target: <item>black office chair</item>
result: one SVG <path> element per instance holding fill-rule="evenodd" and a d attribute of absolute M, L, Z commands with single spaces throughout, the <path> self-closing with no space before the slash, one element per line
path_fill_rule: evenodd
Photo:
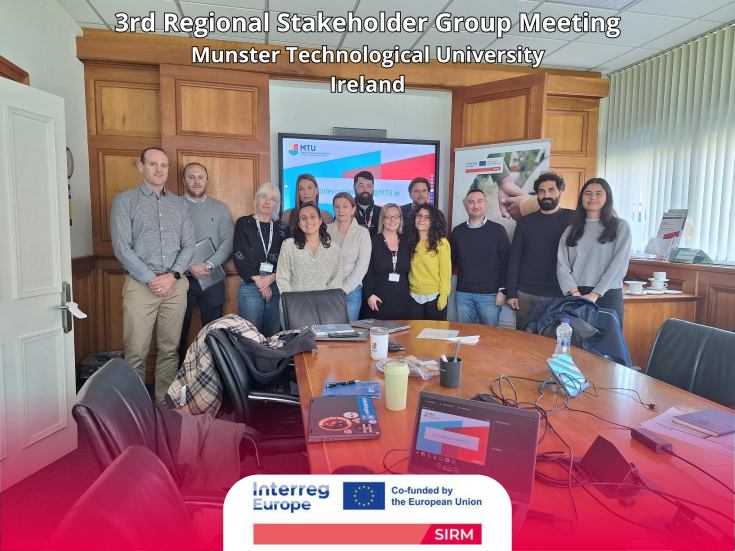
<path fill-rule="evenodd" d="M 258 443 L 260 455 L 272 455 L 305 451 L 306 447 L 300 402 L 298 396 L 268 391 L 265 383 L 256 381 L 253 374 L 258 372 L 247 352 L 237 350 L 229 333 L 221 329 L 208 333 L 207 343 L 213 355 L 215 366 L 220 376 L 224 391 L 223 402 L 231 404 L 236 422 L 245 424 L 256 429 L 262 436 Z M 279 370 L 268 373 L 273 379 L 277 379 L 290 368 L 284 362 Z"/>
<path fill-rule="evenodd" d="M 117 457 L 130 447 L 136 445 L 144 446 L 161 457 L 174 480 L 179 478 L 173 461 L 158 453 L 159 445 L 168 446 L 160 411 L 153 403 L 142 381 L 132 366 L 124 359 L 113 359 L 91 376 L 80 391 L 72 410 L 72 415 L 87 438 L 101 470 L 107 469 Z M 258 442 L 264 437 L 251 427 L 247 426 L 240 452 L 242 457 L 252 450 L 261 469 Z"/>
<path fill-rule="evenodd" d="M 727 331 L 672 318 L 667 320 L 662 326 L 655 340 L 646 369 L 646 374 L 675 386 L 731 408 L 735 408 L 735 369 L 733 369 L 735 354 L 735 334 Z"/>
<path fill-rule="evenodd" d="M 183 500 L 166 467 L 154 453 L 142 446 L 131 446 L 117 457 L 75 504 L 62 520 L 43 549 L 53 550 L 96 550 L 157 549 L 200 550 L 205 548 L 188 508 L 201 508 L 201 503 Z M 210 505 L 221 510 L 224 503 L 223 499 L 218 503 Z"/>
<path fill-rule="evenodd" d="M 287 292 L 281 294 L 281 303 L 284 316 L 285 329 L 295 329 L 306 326 L 321 324 L 350 323 L 344 293 L 340 288 L 321 291 L 297 292 Z"/>

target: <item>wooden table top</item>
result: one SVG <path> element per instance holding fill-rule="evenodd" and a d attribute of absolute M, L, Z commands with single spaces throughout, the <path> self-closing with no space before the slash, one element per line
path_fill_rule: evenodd
<path fill-rule="evenodd" d="M 438 359 L 441 354 L 453 356 L 455 343 L 416 338 L 425 327 L 460 330 L 460 336 L 481 335 L 478 345 L 462 345 L 459 356 L 463 361 L 461 386 L 457 390 L 440 387 L 438 375 L 427 381 L 410 377 L 406 410 L 397 412 L 386 410 L 384 398 L 375 401 L 375 408 L 383 432 L 380 439 L 307 444 L 311 474 L 326 474 L 343 465 L 364 465 L 378 472 L 383 471 L 383 460 L 387 450 L 410 448 L 418 397 L 420 390 L 467 398 L 489 391 L 490 382 L 502 375 L 542 380 L 547 376 L 546 361 L 554 351 L 555 340 L 523 332 L 478 325 L 415 320 L 409 322 L 411 329 L 392 334 L 389 339 L 406 346 L 406 351 L 388 354 L 394 356 L 410 354 Z M 631 438 L 629 430 L 615 426 L 584 413 L 562 409 L 549 414 L 550 421 L 578 458 L 584 454 L 599 434 L 614 443 L 627 460 L 669 492 L 733 514 L 733 496 L 709 478 L 674 457 L 656 454 Z M 633 428 L 674 406 L 684 413 L 714 408 L 733 413 L 729 409 L 647 376 L 575 348 L 572 357 L 588 379 L 597 387 L 633 389 L 639 392 L 644 402 L 657 404 L 658 412 L 639 404 L 633 392 L 600 390 L 597 397 L 585 393 L 570 400 L 570 408 L 586 411 L 619 424 Z M 582 519 L 572 535 L 563 535 L 548 523 L 527 519 L 513 547 L 520 549 L 625 548 L 631 540 L 656 541 L 651 534 L 608 513 L 581 488 L 576 488 L 573 493 Z M 307 429 L 311 397 L 320 396 L 325 380 L 344 380 L 379 381 L 385 397 L 384 376 L 375 367 L 366 342 L 332 342 L 318 342 L 320 349 L 295 356 L 295 360 L 305 432 Z M 732 488 L 734 459 L 672 438 L 675 452 L 699 466 L 707 468 Z M 545 485 L 536 480 L 531 508 L 569 519 L 575 518 L 569 491 Z M 656 496 L 638 497 L 636 506 L 628 508 L 591 490 L 609 507 L 627 518 L 642 519 L 674 514 L 675 508 Z M 538 382 L 513 379 L 520 401 L 534 402 L 539 396 Z M 563 443 L 550 431 L 537 451 L 567 451 Z M 556 393 L 547 388 L 538 403 L 548 411 L 556 406 Z M 540 462 L 536 469 L 564 478 L 567 472 L 556 465 Z M 394 452 L 386 459 L 389 466 L 407 456 L 407 452 Z M 710 518 L 732 531 L 726 520 L 712 514 Z M 391 470 L 403 472 L 407 463 L 403 462 Z M 503 383 L 503 392 L 512 396 L 510 385 Z M 568 523 L 560 529 L 570 530 Z"/>

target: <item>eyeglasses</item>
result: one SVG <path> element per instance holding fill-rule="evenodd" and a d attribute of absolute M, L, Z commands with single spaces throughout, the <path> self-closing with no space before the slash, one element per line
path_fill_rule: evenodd
<path fill-rule="evenodd" d="M 359 183 L 361 184 L 357 184 L 354 186 L 358 189 L 370 189 L 370 190 L 374 189 L 374 184 L 365 184 Z"/>
<path fill-rule="evenodd" d="M 269 196 L 262 194 L 258 194 L 257 198 L 263 201 L 268 201 L 271 203 L 276 204 L 278 203 L 278 199 L 274 197 L 267 197 Z"/>
<path fill-rule="evenodd" d="M 400 220 L 402 216 L 400 215 L 386 215 L 385 217 L 384 215 L 384 220 L 390 220 L 395 221 Z"/>
<path fill-rule="evenodd" d="M 424 215 L 418 214 L 414 217 L 419 220 L 424 220 L 429 221 L 431 220 L 431 216 L 427 214 L 428 215 Z"/>

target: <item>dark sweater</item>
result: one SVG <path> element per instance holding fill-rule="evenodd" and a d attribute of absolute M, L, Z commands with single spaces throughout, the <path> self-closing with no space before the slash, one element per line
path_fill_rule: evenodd
<path fill-rule="evenodd" d="M 363 209 L 359 203 L 357 205 L 355 217 L 359 225 L 365 227 L 369 230 L 371 237 L 377 233 L 378 229 L 378 225 L 382 208 L 383 207 L 374 204 L 374 202 L 366 208 L 368 209 Z M 367 227 L 368 222 L 370 222 L 370 227 Z"/>
<path fill-rule="evenodd" d="M 480 294 L 492 294 L 497 293 L 499 289 L 506 286 L 506 271 L 510 250 L 510 243 L 505 228 L 500 224 L 487 220 L 483 226 L 478 228 L 470 228 L 465 222 L 452 229 L 451 241 L 452 270 L 458 267 L 457 284 L 457 291 L 462 292 Z"/>
<path fill-rule="evenodd" d="M 519 289 L 528 294 L 551 297 L 561 297 L 563 294 L 557 279 L 557 252 L 560 239 L 569 224 L 572 210 L 568 209 L 560 209 L 555 214 L 544 214 L 538 211 L 522 217 L 517 224 L 512 244 L 506 284 L 507 290 L 507 298 L 517 298 Z"/>
<path fill-rule="evenodd" d="M 270 224 L 259 222 L 251 215 L 242 217 L 236 222 L 233 247 L 233 258 L 236 270 L 245 283 L 253 283 L 252 276 L 259 274 L 260 264 L 266 260 L 263 244 L 268 247 L 270 232 Z M 289 227 L 284 223 L 276 219 L 273 223 L 274 234 L 267 261 L 274 265 L 273 273 L 275 273 L 281 248 L 282 242 L 290 236 Z M 260 224 L 263 237 L 262 242 L 256 224 Z"/>

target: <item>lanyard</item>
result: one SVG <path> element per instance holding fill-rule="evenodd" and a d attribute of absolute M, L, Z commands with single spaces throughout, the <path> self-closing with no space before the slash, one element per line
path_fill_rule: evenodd
<path fill-rule="evenodd" d="M 398 238 L 398 243 L 394 254 L 393 252 L 392 255 L 393 273 L 396 273 L 398 254 L 398 252 L 400 244 L 400 238 Z M 387 242 L 384 237 L 384 242 L 389 250 L 390 252 L 390 248 Z"/>
<path fill-rule="evenodd" d="M 365 221 L 365 228 L 370 229 L 372 225 L 372 221 L 374 213 L 374 204 L 369 207 L 370 212 L 370 216 L 368 220 L 366 217 L 366 212 L 367 208 L 363 213 L 363 218 Z"/>
<path fill-rule="evenodd" d="M 268 261 L 268 254 L 272 244 L 273 236 L 273 220 L 270 221 L 270 228 L 269 241 L 267 249 L 266 248 L 263 236 L 260 227 L 260 223 L 259 218 L 255 217 L 256 221 L 256 225 L 258 234 L 261 240 L 265 254 L 266 262 Z"/>

